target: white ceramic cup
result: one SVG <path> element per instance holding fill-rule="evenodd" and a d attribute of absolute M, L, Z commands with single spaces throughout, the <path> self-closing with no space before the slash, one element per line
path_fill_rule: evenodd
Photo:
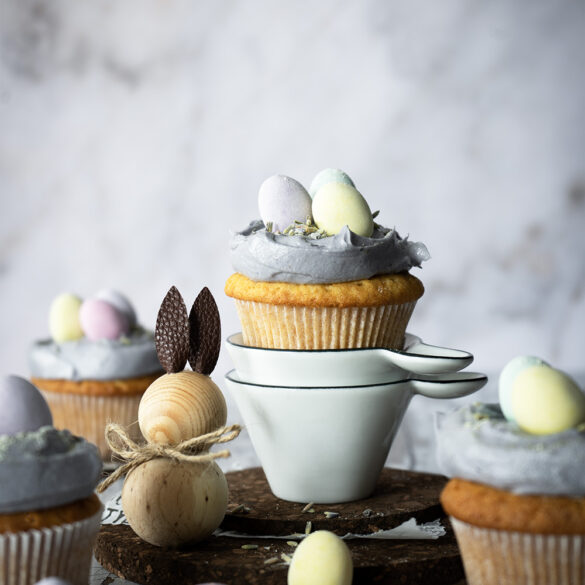
<path fill-rule="evenodd" d="M 336 503 L 363 499 L 372 493 L 408 404 L 415 394 L 436 398 L 453 398 L 471 394 L 485 385 L 487 378 L 484 374 L 459 372 L 369 385 L 338 387 L 290 387 L 255 384 L 242 380 L 237 371 L 233 370 L 225 375 L 227 385 L 238 407 L 272 491 L 279 498 L 295 502 Z"/>
<path fill-rule="evenodd" d="M 410 373 L 421 374 L 445 373 L 458 371 L 468 366 L 473 360 L 472 354 L 460 350 L 430 345 L 422 342 L 420 338 L 407 333 L 404 350 L 393 350 L 386 348 L 358 348 L 339 350 L 289 350 L 262 348 L 244 345 L 241 333 L 237 333 L 226 339 L 226 347 L 240 378 L 255 384 L 312 386 L 346 386 L 381 383 L 403 379 Z"/>

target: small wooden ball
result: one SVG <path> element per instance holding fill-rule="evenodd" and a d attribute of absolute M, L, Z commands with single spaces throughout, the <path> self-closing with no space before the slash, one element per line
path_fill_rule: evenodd
<path fill-rule="evenodd" d="M 148 442 L 160 444 L 174 445 L 188 439 L 208 433 L 224 425 L 227 419 L 227 406 L 222 392 L 208 376 L 190 371 L 163 375 L 153 382 L 145 392 L 139 404 L 138 419 L 141 432 Z"/>
<path fill-rule="evenodd" d="M 122 493 L 122 508 L 131 527 L 139 537 L 153 545 L 163 547 L 177 547 L 183 544 L 198 542 L 210 536 L 223 520 L 227 508 L 228 498 L 228 488 L 226 479 L 222 471 L 215 462 L 177 462 L 170 459 L 157 458 L 140 465 L 129 473 L 124 482 Z"/>

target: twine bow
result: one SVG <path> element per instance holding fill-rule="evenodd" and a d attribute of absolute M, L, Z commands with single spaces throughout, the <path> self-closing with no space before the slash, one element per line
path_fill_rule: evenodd
<path fill-rule="evenodd" d="M 135 469 L 140 465 L 156 458 L 165 458 L 180 462 L 210 462 L 216 459 L 229 457 L 231 453 L 227 449 L 213 453 L 208 451 L 212 445 L 229 442 L 237 437 L 241 430 L 241 426 L 237 424 L 221 427 L 209 433 L 189 439 L 175 445 L 164 445 L 153 443 L 138 444 L 131 439 L 125 429 L 119 424 L 109 423 L 105 429 L 106 441 L 112 452 L 120 459 L 126 462 L 120 466 L 109 476 L 98 485 L 97 490 L 100 494 L 121 477 Z"/>

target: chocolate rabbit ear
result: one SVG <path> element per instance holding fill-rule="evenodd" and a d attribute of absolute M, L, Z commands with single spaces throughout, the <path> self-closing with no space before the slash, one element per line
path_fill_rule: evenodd
<path fill-rule="evenodd" d="M 189 355 L 189 321 L 185 304 L 177 288 L 172 286 L 163 300 L 158 313 L 155 331 L 155 345 L 159 361 L 168 374 L 183 371 Z"/>
<path fill-rule="evenodd" d="M 193 370 L 205 375 L 210 375 L 215 367 L 219 356 L 221 345 L 221 326 L 219 312 L 213 296 L 207 287 L 204 287 L 196 298 L 189 315 L 190 333 L 190 351 L 188 360 Z"/>

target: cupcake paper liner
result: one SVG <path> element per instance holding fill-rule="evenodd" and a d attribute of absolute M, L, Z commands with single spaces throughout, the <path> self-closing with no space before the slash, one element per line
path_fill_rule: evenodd
<path fill-rule="evenodd" d="M 36 529 L 14 533 L 0 534 L 0 585 L 33 585 L 44 577 L 55 576 L 68 581 L 74 585 L 88 585 L 93 545 L 100 526 L 102 507 L 96 514 L 83 520 L 71 523 L 38 530 Z"/>
<path fill-rule="evenodd" d="M 389 305 L 366 307 L 319 307 L 276 305 L 236 299 L 236 306 L 242 327 L 243 340 L 246 345 L 266 348 L 289 349 L 341 349 L 363 347 L 385 347 L 399 350 L 403 347 L 405 331 L 417 301 L 396 305 Z"/>
<path fill-rule="evenodd" d="M 101 396 L 54 392 L 40 390 L 48 403 L 53 416 L 53 425 L 59 429 L 68 429 L 72 434 L 81 436 L 98 447 L 101 456 L 104 461 L 111 461 L 111 452 L 105 440 L 105 427 L 108 422 L 114 422 L 129 428 L 130 437 L 134 440 L 141 439 L 141 434 L 137 423 L 138 417 L 138 408 L 142 395 L 116 396 Z"/>
<path fill-rule="evenodd" d="M 585 585 L 585 535 L 552 535 L 514 532 L 477 527 L 451 517 L 450 519 L 460 548 L 468 585 Z"/>

